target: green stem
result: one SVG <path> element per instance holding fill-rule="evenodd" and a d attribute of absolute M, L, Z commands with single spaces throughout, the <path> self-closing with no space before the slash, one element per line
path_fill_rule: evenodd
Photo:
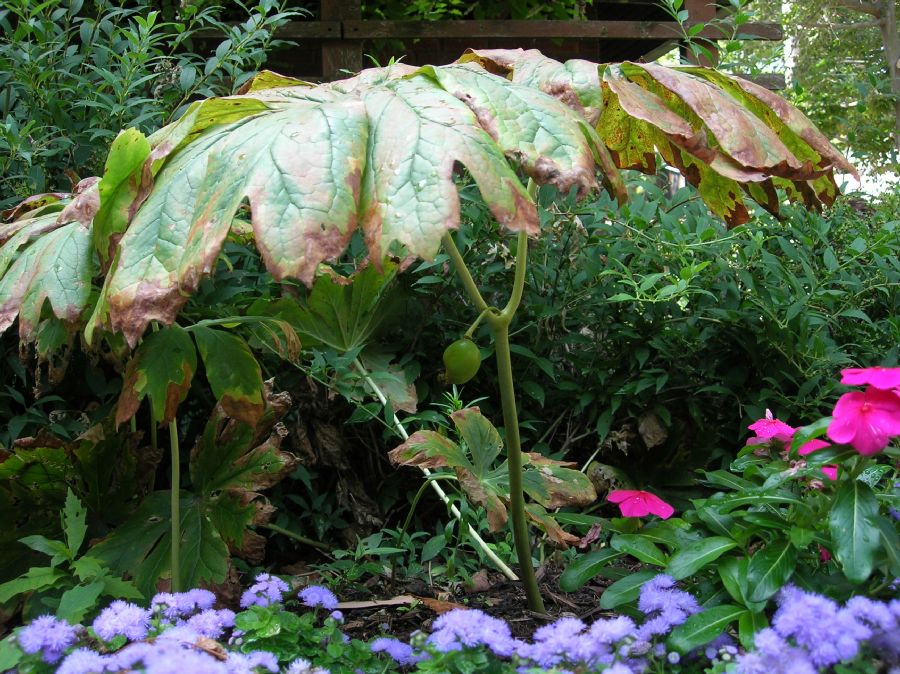
<path fill-rule="evenodd" d="M 171 460 L 171 539 L 171 592 L 178 592 L 182 590 L 180 580 L 180 545 L 181 539 L 180 514 L 180 452 L 177 425 L 177 421 L 173 420 L 169 424 Z"/>
<path fill-rule="evenodd" d="M 523 464 L 509 343 L 509 327 L 522 298 L 526 274 L 528 242 L 526 232 L 519 232 L 517 240 L 516 263 L 513 287 L 509 301 L 502 312 L 486 312 L 486 317 L 495 341 L 495 349 L 506 440 L 509 483 L 510 519 L 521 577 L 530 610 L 541 613 L 545 611 L 531 559 L 531 550 L 522 484 L 522 468 Z M 445 248 L 471 300 L 483 314 L 488 308 L 451 237 L 447 233 L 444 237 Z"/>
<path fill-rule="evenodd" d="M 443 235 L 442 240 L 443 245 L 462 283 L 465 290 L 473 303 L 479 312 L 485 312 L 490 307 L 482 297 L 451 235 L 448 232 Z"/>
<path fill-rule="evenodd" d="M 260 524 L 259 526 L 293 539 L 304 544 L 326 551 L 330 551 L 334 549 L 327 544 L 301 535 L 274 524 L 268 523 Z"/>
<path fill-rule="evenodd" d="M 430 479 L 426 482 L 431 486 L 439 498 L 448 508 L 453 516 L 459 521 L 461 526 L 466 526 L 470 537 L 481 550 L 507 578 L 513 581 L 519 580 L 518 576 L 503 562 L 481 537 L 471 524 L 464 522 L 462 514 L 456 505 L 452 503 L 447 495 L 435 480 Z M 369 375 L 359 358 L 355 358 L 354 365 L 362 376 L 365 382 L 383 405 L 387 405 L 387 399 L 384 393 Z M 405 441 L 410 437 L 397 415 L 393 413 L 394 428 L 399 436 Z M 424 475 L 429 479 L 432 475 L 431 471 L 426 468 L 421 468 Z"/>
<path fill-rule="evenodd" d="M 422 484 L 416 494 L 411 504 L 410 509 L 399 533 L 398 540 L 399 544 L 403 545 L 403 539 L 407 532 L 408 528 L 412 521 L 413 516 L 418 504 L 428 487 L 430 482 L 438 480 L 455 480 L 458 478 L 454 475 L 437 475 L 431 474 Z M 393 555 L 392 558 L 390 578 L 393 582 L 396 578 L 396 566 L 398 555 Z"/>
<path fill-rule="evenodd" d="M 475 331 L 478 327 L 487 314 L 493 310 L 496 311 L 491 307 L 487 307 L 481 312 L 477 318 L 472 324 L 466 331 L 464 335 L 467 338 L 471 338 Z"/>

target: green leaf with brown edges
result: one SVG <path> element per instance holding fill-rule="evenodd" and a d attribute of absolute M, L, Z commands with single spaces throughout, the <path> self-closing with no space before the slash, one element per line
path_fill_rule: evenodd
<path fill-rule="evenodd" d="M 264 411 L 263 394 L 264 390 L 262 376 L 259 364 L 245 341 L 239 336 L 224 330 L 217 330 L 197 325 L 192 330 L 203 362 L 207 377 L 214 394 L 228 415 L 252 426 L 257 423 Z"/>
<path fill-rule="evenodd" d="M 116 412 L 116 425 L 120 424 L 135 415 L 144 397 L 149 397 L 153 420 L 159 424 L 169 423 L 174 418 L 178 407 L 187 395 L 197 366 L 196 351 L 188 333 L 176 324 L 146 336 L 127 364 L 122 388 Z"/>
<path fill-rule="evenodd" d="M 91 296 L 91 280 L 96 271 L 91 242 L 91 229 L 79 222 L 72 222 L 37 237 L 15 260 L 0 281 L 0 332 L 5 331 L 18 316 L 20 339 L 25 342 L 34 341 L 34 331 L 40 323 L 44 302 L 49 302 L 53 315 L 72 326 L 78 323 L 89 304 Z"/>
<path fill-rule="evenodd" d="M 783 187 L 790 198 L 814 208 L 831 202 L 837 193 L 831 169 L 854 170 L 802 114 L 781 97 L 750 82 L 706 68 L 692 66 L 669 68 L 654 64 L 626 63 L 601 65 L 599 82 L 588 63 L 577 59 L 560 64 L 533 50 L 472 50 L 459 60 L 477 62 L 488 71 L 549 93 L 585 116 L 599 131 L 618 166 L 655 173 L 655 147 L 669 164 L 676 166 L 699 191 L 710 207 L 732 226 L 749 218 L 742 200 L 743 187 L 760 205 L 777 214 L 779 205 L 773 187 Z"/>
<path fill-rule="evenodd" d="M 396 465 L 414 466 L 424 469 L 431 469 L 448 466 L 453 467 L 465 467 L 470 465 L 460 446 L 452 440 L 434 431 L 416 431 L 406 441 L 392 450 L 388 454 L 390 461 Z"/>
<path fill-rule="evenodd" d="M 572 469 L 573 463 L 552 460 L 535 453 L 524 453 L 525 464 L 523 474 L 523 488 L 530 497 L 545 507 L 553 509 L 569 506 L 584 507 L 597 500 L 596 490 L 590 479 L 582 472 Z"/>
<path fill-rule="evenodd" d="M 561 549 L 565 549 L 570 545 L 577 543 L 581 539 L 577 536 L 569 533 L 563 530 L 550 513 L 548 513 L 544 507 L 537 503 L 526 503 L 525 508 L 526 518 L 545 533 L 555 546 Z"/>

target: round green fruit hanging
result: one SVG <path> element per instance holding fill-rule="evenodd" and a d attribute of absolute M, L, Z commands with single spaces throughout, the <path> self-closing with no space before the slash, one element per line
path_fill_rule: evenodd
<path fill-rule="evenodd" d="M 465 337 L 455 341 L 446 348 L 443 354 L 443 360 L 445 368 L 444 379 L 451 384 L 464 384 L 473 378 L 479 370 L 481 363 L 481 356 L 478 346 L 470 339 Z"/>

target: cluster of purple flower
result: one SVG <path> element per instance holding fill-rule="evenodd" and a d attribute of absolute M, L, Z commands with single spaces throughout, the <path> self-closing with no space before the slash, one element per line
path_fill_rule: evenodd
<path fill-rule="evenodd" d="M 267 573 L 262 573 L 257 576 L 254 584 L 247 590 L 242 595 L 240 602 L 241 608 L 248 608 L 253 605 L 266 606 L 282 602 L 285 593 L 289 592 L 290 588 L 282 579 Z"/>
<path fill-rule="evenodd" d="M 579 619 L 567 617 L 536 630 L 530 643 L 513 637 L 507 623 L 477 610 L 454 609 L 435 620 L 432 633 L 425 641 L 426 647 L 441 653 L 471 648 L 484 648 L 500 658 L 516 657 L 523 667 L 589 669 L 601 668 L 612 674 L 631 674 L 645 670 L 648 655 L 666 657 L 665 647 L 660 652 L 651 642 L 653 637 L 665 634 L 700 609 L 696 600 L 689 594 L 674 587 L 675 581 L 668 576 L 660 575 L 643 585 L 638 606 L 647 616 L 647 620 L 639 627 L 628 616 L 598 620 L 589 627 Z M 400 664 L 407 665 L 423 659 L 425 655 L 396 640 L 384 638 L 372 643 L 372 651 L 387 653 Z"/>
<path fill-rule="evenodd" d="M 472 650 L 485 651 L 522 671 L 599 672 L 606 674 L 639 674 L 666 664 L 686 663 L 678 652 L 667 652 L 662 640 L 675 627 L 700 610 L 695 598 L 676 587 L 673 578 L 660 574 L 643 586 L 637 605 L 647 618 L 639 626 L 629 616 L 598 620 L 589 626 L 577 618 L 567 617 L 538 629 L 530 642 L 514 638 L 507 623 L 477 610 L 454 609 L 435 620 L 431 635 L 415 637 L 411 645 L 389 637 L 378 638 L 369 645 L 373 653 L 384 653 L 402 667 L 412 667 L 426 658 Z M 57 667 L 57 674 L 110 674 L 142 671 L 146 674 L 256 674 L 282 671 L 274 654 L 265 651 L 231 652 L 222 645 L 236 621 L 233 611 L 213 608 L 216 597 L 203 589 L 182 593 L 159 593 L 148 610 L 124 601 L 114 601 L 90 626 L 94 635 L 108 644 L 120 639 L 126 643 L 108 655 L 77 645 L 87 631 L 50 616 L 42 616 L 18 631 L 15 637 L 22 651 Z M 781 591 L 771 627 L 758 632 L 754 651 L 741 654 L 725 634 L 702 650 L 709 660 L 730 659 L 736 674 L 814 674 L 859 657 L 874 657 L 890 666 L 900 666 L 900 599 L 885 603 L 857 596 L 841 607 L 829 599 L 788 586 Z M 262 573 L 245 595 L 247 606 L 266 605 L 280 601 L 288 586 L 281 580 Z M 312 585 L 300 593 L 301 602 L 310 607 L 331 610 L 337 606 L 337 597 L 328 589 Z M 282 670 L 287 674 L 330 674 L 327 670 L 299 658 Z"/>
<path fill-rule="evenodd" d="M 772 621 L 772 627 L 761 630 L 755 637 L 755 650 L 738 656 L 738 673 L 743 674 L 813 674 L 831 666 L 854 659 L 866 647 L 882 661 L 894 666 L 900 665 L 900 600 L 883 603 L 863 597 L 853 597 L 843 608 L 827 598 L 789 586 L 782 589 L 778 598 L 779 607 Z"/>

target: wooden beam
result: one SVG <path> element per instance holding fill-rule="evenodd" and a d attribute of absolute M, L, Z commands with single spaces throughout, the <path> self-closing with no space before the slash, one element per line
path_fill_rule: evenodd
<path fill-rule="evenodd" d="M 335 37 L 340 39 L 322 41 L 322 56 L 323 78 L 327 80 L 339 79 L 346 76 L 345 70 L 355 74 L 362 69 L 362 43 L 354 37 L 343 32 Z M 343 22 L 357 20 L 361 17 L 361 7 L 360 0 L 321 0 L 320 19 L 324 22 Z M 294 37 L 288 35 L 284 37 Z"/>
<path fill-rule="evenodd" d="M 617 39 L 645 39 L 649 40 L 674 39 L 681 36 L 680 25 L 674 22 L 552 20 L 489 20 L 403 21 L 345 20 L 343 26 L 345 39 L 462 38 L 530 38 Z M 775 23 L 750 23 L 742 26 L 741 32 L 756 39 L 767 40 L 779 40 L 783 38 L 783 31 L 780 25 Z M 713 39 L 723 38 L 721 31 L 715 28 L 706 28 L 699 35 Z M 294 37 L 287 32 L 284 37 Z"/>

